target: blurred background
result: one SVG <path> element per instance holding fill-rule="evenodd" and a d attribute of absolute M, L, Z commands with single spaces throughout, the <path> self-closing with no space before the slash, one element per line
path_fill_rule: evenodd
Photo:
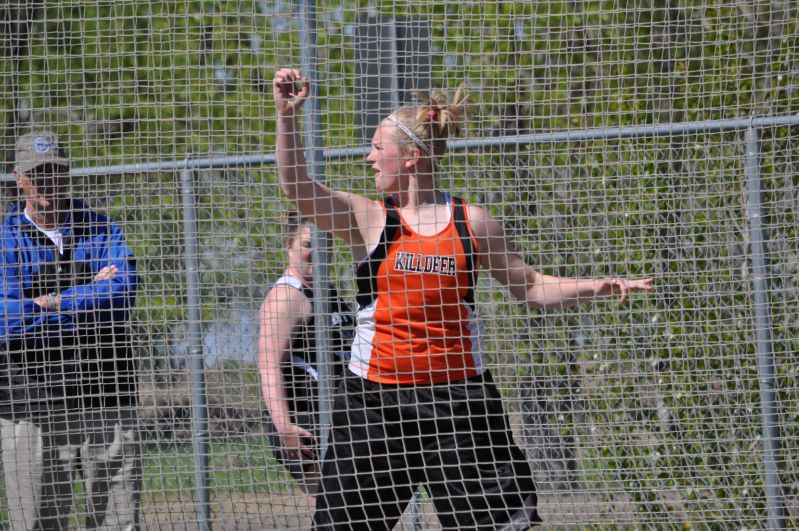
<path fill-rule="evenodd" d="M 301 529 L 309 527 L 305 497 L 273 458 L 255 362 L 259 304 L 284 267 L 282 215 L 287 208 L 273 167 L 275 142 L 271 80 L 277 67 L 297 65 L 313 79 L 317 108 L 306 111 L 305 131 L 317 141 L 318 177 L 331 186 L 374 197 L 372 171 L 363 159 L 373 125 L 419 90 L 449 94 L 464 82 L 475 106 L 463 141 L 453 142 L 440 170 L 443 188 L 485 206 L 499 219 L 528 262 L 547 274 L 578 276 L 655 276 L 657 288 L 623 306 L 608 300 L 572 310 L 540 312 L 513 304 L 504 290 L 484 274 L 478 286 L 478 310 L 486 325 L 489 355 L 517 436 L 535 470 L 547 526 L 734 528 L 786 527 L 799 519 L 799 317 L 799 244 L 796 214 L 799 208 L 799 6 L 791 0 L 318 1 L 12 1 L 0 5 L 0 155 L 6 166 L 2 192 L 5 207 L 18 197 L 11 175 L 16 137 L 42 127 L 60 134 L 73 160 L 73 193 L 120 222 L 137 257 L 143 281 L 134 318 L 147 437 L 143 517 L 146 529 L 195 528 L 205 517 L 195 504 L 199 477 L 213 529 Z M 327 255 L 327 274 L 354 303 L 352 256 L 336 241 Z M 205 446 L 192 445 L 193 398 L 191 380 L 203 381 L 209 430 Z M 424 493 L 420 513 L 402 521 L 408 528 L 438 528 Z M 196 234 L 187 233 L 186 215 L 196 217 Z"/>

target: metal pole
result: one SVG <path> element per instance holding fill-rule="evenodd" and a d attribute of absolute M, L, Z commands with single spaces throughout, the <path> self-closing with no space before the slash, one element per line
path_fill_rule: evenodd
<path fill-rule="evenodd" d="M 335 361 L 331 351 L 331 342 L 329 324 L 324 318 L 329 315 L 330 287 L 328 280 L 328 257 L 331 236 L 315 227 L 312 233 L 313 256 L 315 336 L 317 355 L 319 431 L 320 456 L 324 454 L 327 447 L 331 422 L 332 400 L 333 391 L 332 386 L 333 376 L 332 365 Z M 315 181 L 323 176 L 323 140 L 319 121 L 320 113 L 320 104 L 315 83 L 318 78 L 318 70 L 316 34 L 316 8 L 314 0 L 298 0 L 298 22 L 301 45 L 300 58 L 301 70 L 311 81 L 312 93 L 304 108 L 303 118 L 308 176 Z"/>
<path fill-rule="evenodd" d="M 209 443 L 209 437 L 207 403 L 201 322 L 202 324 L 198 255 L 196 202 L 194 188 L 194 172 L 187 167 L 181 171 L 186 260 L 190 380 L 190 386 L 192 409 L 192 439 L 195 473 L 195 507 L 198 531 L 210 531 Z"/>
<path fill-rule="evenodd" d="M 463 139 L 448 141 L 448 150 L 458 152 L 468 152 L 473 149 L 486 149 L 525 144 L 538 144 L 631 138 L 643 138 L 681 135 L 705 132 L 720 132 L 741 130 L 751 127 L 759 128 L 770 127 L 787 127 L 799 125 L 799 115 L 768 116 L 751 119 L 714 120 L 642 126 L 582 130 Z M 198 158 L 184 161 L 170 160 L 88 167 L 76 167 L 69 170 L 72 177 L 99 175 L 180 171 L 185 168 L 202 169 L 256 167 L 275 164 L 275 153 Z M 370 149 L 369 145 L 355 148 L 340 148 L 323 150 L 321 158 L 325 160 L 336 160 L 365 157 Z M 13 174 L 0 173 L 0 182 L 12 182 L 16 179 Z"/>
<path fill-rule="evenodd" d="M 745 172 L 748 192 L 747 217 L 749 222 L 751 253 L 751 261 L 756 334 L 757 360 L 762 408 L 762 437 L 764 454 L 765 486 L 768 508 L 768 528 L 773 530 L 786 528 L 786 512 L 781 491 L 779 472 L 779 431 L 775 385 L 775 375 L 771 330 L 772 326 L 765 258 L 765 246 L 767 236 L 762 224 L 761 180 L 760 171 L 760 144 L 757 130 L 751 126 L 745 132 L 746 152 Z"/>

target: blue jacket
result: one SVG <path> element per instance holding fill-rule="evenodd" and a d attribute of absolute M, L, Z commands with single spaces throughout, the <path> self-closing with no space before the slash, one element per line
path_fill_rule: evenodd
<path fill-rule="evenodd" d="M 0 228 L 0 413 L 49 409 L 53 402 L 80 401 L 82 405 L 130 403 L 135 397 L 136 379 L 127 323 L 134 303 L 138 282 L 135 261 L 119 227 L 107 217 L 90 210 L 80 200 L 72 200 L 72 209 L 61 229 L 64 240 L 64 253 L 60 254 L 52 241 L 27 220 L 19 206 L 13 206 Z M 59 309 L 45 310 L 32 301 L 37 296 L 58 293 L 62 296 Z M 94 281 L 94 277 L 104 266 L 115 264 L 119 271 L 113 279 Z"/>

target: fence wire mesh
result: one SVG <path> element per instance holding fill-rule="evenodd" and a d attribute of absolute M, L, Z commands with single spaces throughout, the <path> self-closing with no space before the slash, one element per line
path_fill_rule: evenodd
<path fill-rule="evenodd" d="M 765 242 L 764 254 L 773 381 L 758 373 L 760 320 L 756 310 L 746 127 L 687 131 L 686 122 L 796 116 L 799 111 L 799 7 L 789 0 L 757 1 L 417 1 L 321 1 L 313 5 L 281 1 L 38 1 L 3 3 L 0 62 L 2 151 L 8 175 L 2 189 L 6 212 L 20 197 L 14 172 L 17 139 L 32 131 L 49 130 L 60 136 L 72 163 L 70 194 L 117 222 L 136 260 L 139 284 L 128 333 L 137 364 L 142 469 L 139 519 L 144 530 L 197 527 L 197 457 L 207 459 L 210 522 L 214 529 L 310 529 L 309 497 L 279 458 L 258 362 L 264 299 L 287 266 L 286 213 L 293 208 L 280 186 L 274 160 L 276 142 L 273 76 L 280 67 L 300 65 L 305 23 L 315 17 L 315 63 L 310 65 L 316 105 L 310 124 L 318 133 L 326 156 L 319 179 L 331 187 L 376 199 L 374 171 L 364 160 L 374 126 L 418 88 L 452 96 L 462 82 L 474 104 L 466 125 L 467 149 L 452 150 L 438 164 L 438 185 L 496 217 L 526 262 L 545 274 L 568 277 L 655 277 L 654 291 L 634 294 L 626 305 L 605 297 L 574 308 L 538 310 L 519 304 L 485 271 L 475 285 L 475 307 L 485 327 L 485 358 L 499 389 L 515 441 L 524 451 L 539 493 L 539 511 L 545 526 L 732 528 L 786 527 L 799 522 L 799 361 L 798 285 L 799 123 L 759 127 L 758 183 Z M 195 351 L 189 293 L 182 170 L 192 163 L 200 303 L 200 352 Z M 354 311 L 358 285 L 350 246 L 334 239 L 320 285 L 330 283 Z M 778 498 L 767 499 L 762 389 L 773 382 L 776 397 Z M 14 249 L 3 245 L 3 377 L 27 350 L 8 350 L 19 335 L 10 287 Z M 87 526 L 96 509 L 84 474 L 75 473 L 75 493 L 67 502 L 69 528 Z M 417 514 L 405 513 L 397 528 L 441 529 L 429 488 L 419 490 Z M 21 496 L 7 493 L 14 452 L 4 423 L 2 517 L 10 527 Z M 209 432 L 196 434 L 191 384 L 201 355 Z M 635 127 L 641 133 L 603 139 L 585 133 Z M 337 332 L 339 323 L 317 314 L 315 327 Z M 674 132 L 650 136 L 647 127 L 669 125 Z M 207 435 L 202 457 L 192 441 Z M 264 154 L 262 164 L 240 158 Z M 36 366 L 46 373 L 55 357 Z M 523 135 L 552 133 L 533 141 Z"/>

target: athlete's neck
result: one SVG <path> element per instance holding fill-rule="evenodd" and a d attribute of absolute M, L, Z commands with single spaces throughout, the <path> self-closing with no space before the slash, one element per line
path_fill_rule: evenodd
<path fill-rule="evenodd" d="M 311 288 L 313 287 L 313 278 L 307 278 L 302 275 L 298 270 L 294 268 L 289 266 L 284 271 L 283 275 L 292 277 L 298 280 L 305 286 Z"/>
<path fill-rule="evenodd" d="M 446 194 L 433 186 L 423 188 L 415 186 L 412 184 L 408 190 L 398 191 L 394 196 L 398 207 L 404 210 L 409 209 L 411 210 L 430 206 L 446 204 Z"/>

